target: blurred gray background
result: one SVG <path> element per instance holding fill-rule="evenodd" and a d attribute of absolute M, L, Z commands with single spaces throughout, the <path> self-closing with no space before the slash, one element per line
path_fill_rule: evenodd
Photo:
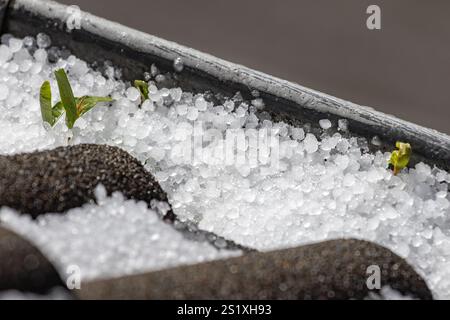
<path fill-rule="evenodd" d="M 209 53 L 344 99 L 359 103 L 450 134 L 450 0 L 371 0 L 284 0 L 280 1 L 258 0 L 123 0 L 58 0 L 66 4 L 76 4 L 83 10 L 172 41 Z M 366 8 L 371 4 L 380 5 L 382 29 L 373 31 L 366 28 Z"/>

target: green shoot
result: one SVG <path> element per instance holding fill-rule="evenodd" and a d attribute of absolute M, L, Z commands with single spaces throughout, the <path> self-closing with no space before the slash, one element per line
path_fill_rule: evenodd
<path fill-rule="evenodd" d="M 393 171 L 394 175 L 396 175 L 404 168 L 408 165 L 412 151 L 410 144 L 397 141 L 396 144 L 396 148 L 399 150 L 394 150 L 391 155 L 389 162 L 393 167 Z"/>
<path fill-rule="evenodd" d="M 72 89 L 64 69 L 60 69 L 54 72 L 56 78 L 59 90 L 62 103 L 66 113 L 66 123 L 69 129 L 73 128 L 73 126 L 78 117 L 77 114 L 77 110 L 76 101 L 72 91 Z"/>
<path fill-rule="evenodd" d="M 41 114 L 44 122 L 48 123 L 50 126 L 54 126 L 64 112 L 63 106 L 61 102 L 57 103 L 56 105 L 52 107 L 52 99 L 50 83 L 46 80 L 42 85 L 40 91 L 40 96 Z"/>
<path fill-rule="evenodd" d="M 92 96 L 74 97 L 72 89 L 64 69 L 58 69 L 55 73 L 61 100 L 52 107 L 52 99 L 50 83 L 46 80 L 42 85 L 40 91 L 40 98 L 41 114 L 44 122 L 48 123 L 50 126 L 54 126 L 65 111 L 66 114 L 66 124 L 69 129 L 72 129 L 77 119 L 101 102 L 110 102 L 114 100 L 109 97 L 98 97 Z"/>
<path fill-rule="evenodd" d="M 81 116 L 90 110 L 94 107 L 99 103 L 104 102 L 109 102 L 113 101 L 113 99 L 109 97 L 86 96 L 85 96 L 84 96 L 80 98 L 76 98 L 77 112 L 77 116 L 79 117 Z"/>
<path fill-rule="evenodd" d="M 52 109 L 51 94 L 51 89 L 49 81 L 45 81 L 42 85 L 40 91 L 40 97 L 41 113 L 43 120 L 43 121 L 53 126 L 55 122 L 55 118 L 53 115 Z"/>
<path fill-rule="evenodd" d="M 141 95 L 141 100 L 144 101 L 148 99 L 149 99 L 149 87 L 147 82 L 140 80 L 135 80 L 134 82 L 134 86 L 138 89 Z"/>
<path fill-rule="evenodd" d="M 62 103 L 61 101 L 54 105 L 52 109 L 52 114 L 55 120 L 55 124 L 64 113 L 64 108 Z"/>

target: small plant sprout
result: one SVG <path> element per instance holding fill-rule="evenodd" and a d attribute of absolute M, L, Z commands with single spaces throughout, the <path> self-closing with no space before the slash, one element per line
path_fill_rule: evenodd
<path fill-rule="evenodd" d="M 74 97 L 73 92 L 66 73 L 63 68 L 54 72 L 56 79 L 61 99 L 62 100 L 58 102 L 52 107 L 52 98 L 51 89 L 49 81 L 45 81 L 42 85 L 40 91 L 40 101 L 41 113 L 43 121 L 53 127 L 64 113 L 66 114 L 66 124 L 69 129 L 72 129 L 77 119 L 79 118 L 94 107 L 101 102 L 110 102 L 114 100 L 109 97 L 86 96 L 78 97 Z"/>
<path fill-rule="evenodd" d="M 399 150 L 394 150 L 391 155 L 389 162 L 393 167 L 393 171 L 394 175 L 396 175 L 404 168 L 408 165 L 412 151 L 410 144 L 397 141 L 396 144 L 396 148 Z"/>
<path fill-rule="evenodd" d="M 134 86 L 138 89 L 141 95 L 141 100 L 144 101 L 148 99 L 149 99 L 149 87 L 147 82 L 140 80 L 135 80 L 134 82 Z"/>

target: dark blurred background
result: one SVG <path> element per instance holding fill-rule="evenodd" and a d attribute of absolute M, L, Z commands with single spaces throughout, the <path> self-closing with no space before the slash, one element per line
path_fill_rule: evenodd
<path fill-rule="evenodd" d="M 450 0 L 370 0 L 284 0 L 280 1 L 258 0 L 121 0 L 58 0 L 66 4 L 76 4 L 83 10 L 149 33 L 300 84 L 327 93 L 395 115 L 407 120 L 445 132 L 450 134 Z M 366 9 L 371 3 L 381 6 L 381 30 L 368 30 L 366 26 Z"/>

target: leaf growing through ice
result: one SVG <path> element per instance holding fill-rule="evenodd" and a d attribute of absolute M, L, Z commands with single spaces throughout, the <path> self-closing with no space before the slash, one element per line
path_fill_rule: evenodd
<path fill-rule="evenodd" d="M 114 100 L 110 97 L 84 96 L 79 98 L 75 98 L 69 81 L 66 73 L 63 68 L 54 72 L 58 84 L 61 100 L 52 107 L 52 100 L 51 89 L 49 81 L 45 81 L 42 85 L 40 91 L 40 98 L 41 114 L 44 122 L 53 126 L 64 113 L 66 113 L 66 124 L 70 130 L 72 129 L 77 119 L 97 105 L 98 103 L 105 102 L 110 102 Z"/>
<path fill-rule="evenodd" d="M 404 168 L 408 165 L 412 151 L 410 144 L 397 141 L 396 144 L 396 148 L 399 150 L 394 150 L 391 155 L 389 162 L 393 167 L 394 176 L 395 175 L 396 175 Z"/>
<path fill-rule="evenodd" d="M 47 123 L 51 126 L 53 126 L 56 121 L 52 111 L 52 102 L 51 89 L 49 81 L 45 81 L 42 85 L 40 89 L 40 105 L 41 113 L 43 121 Z"/>
<path fill-rule="evenodd" d="M 134 85 L 139 91 L 140 92 L 142 101 L 149 99 L 149 87 L 147 82 L 140 80 L 135 80 L 134 83 Z"/>
<path fill-rule="evenodd" d="M 60 117 L 64 114 L 64 109 L 63 105 L 61 101 L 58 102 L 58 103 L 54 105 L 52 109 L 52 113 L 55 119 L 55 123 L 57 122 Z"/>
<path fill-rule="evenodd" d="M 66 113 L 66 123 L 69 129 L 73 128 L 73 126 L 78 117 L 77 114 L 76 101 L 70 84 L 64 69 L 60 69 L 55 72 L 55 76 L 57 81 L 61 99 L 64 108 Z"/>
<path fill-rule="evenodd" d="M 40 91 L 40 101 L 41 115 L 44 122 L 49 124 L 51 127 L 55 125 L 64 112 L 64 110 L 62 102 L 58 102 L 55 106 L 52 107 L 52 100 L 51 87 L 49 82 L 45 81 L 42 85 Z"/>
<path fill-rule="evenodd" d="M 81 97 L 76 99 L 77 113 L 78 117 L 82 116 L 84 114 L 90 110 L 94 107 L 99 103 L 104 102 L 109 102 L 113 101 L 113 99 L 109 97 L 86 96 Z"/>

